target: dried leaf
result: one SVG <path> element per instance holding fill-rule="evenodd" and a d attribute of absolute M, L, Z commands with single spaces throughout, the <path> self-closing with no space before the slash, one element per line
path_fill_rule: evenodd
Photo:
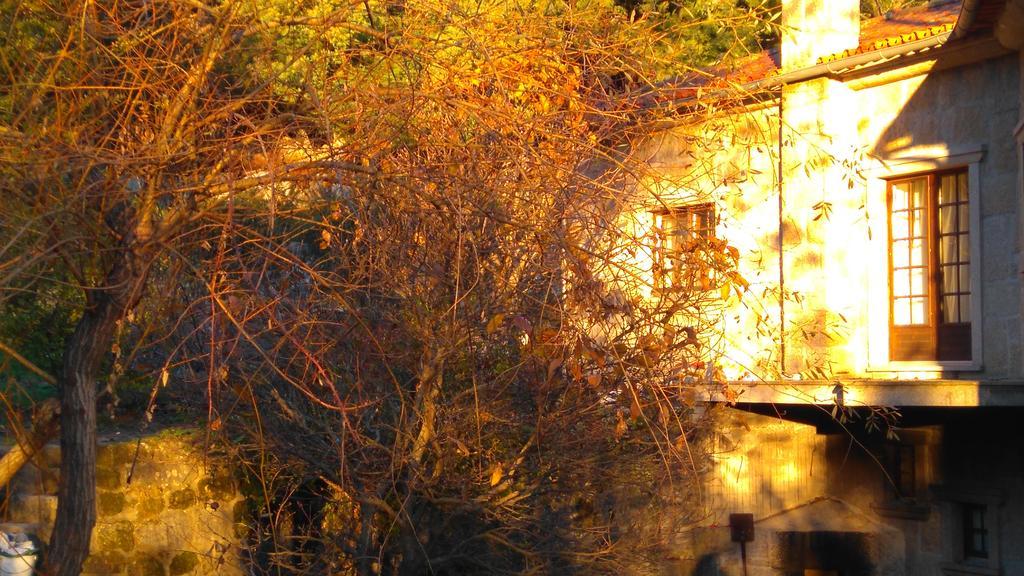
<path fill-rule="evenodd" d="M 684 450 L 686 447 L 686 439 L 684 434 L 680 434 L 677 438 L 674 443 L 676 450 Z"/>
<path fill-rule="evenodd" d="M 558 368 L 562 365 L 563 361 L 564 360 L 560 357 L 555 358 L 549 363 L 547 371 L 547 379 L 549 380 L 553 379 Z"/>
<path fill-rule="evenodd" d="M 503 469 L 500 463 L 493 465 L 490 480 L 490 484 L 492 487 L 495 486 L 501 482 L 503 474 Z"/>
<path fill-rule="evenodd" d="M 601 377 L 600 373 L 592 373 L 587 376 L 587 381 L 590 386 L 596 388 L 601 384 Z"/>
<path fill-rule="evenodd" d="M 731 284 L 727 282 L 723 282 L 720 287 L 720 297 L 722 300 L 726 300 L 730 297 Z"/>
<path fill-rule="evenodd" d="M 697 401 L 697 393 L 695 389 L 691 388 L 686 388 L 688 389 L 683 390 L 682 395 L 683 402 L 688 406 L 694 406 Z"/>
<path fill-rule="evenodd" d="M 218 417 L 211 422 L 209 427 L 213 431 L 219 431 L 222 426 L 222 421 L 220 417 Z"/>
<path fill-rule="evenodd" d="M 578 361 L 571 361 L 568 365 L 570 372 L 572 376 L 573 380 L 577 382 L 581 380 L 582 376 L 582 369 Z"/>
<path fill-rule="evenodd" d="M 630 405 L 630 419 L 636 421 L 641 417 L 642 413 L 642 409 L 634 396 Z"/>
<path fill-rule="evenodd" d="M 521 316 L 515 316 L 512 321 L 515 326 L 524 332 L 529 333 L 532 331 L 532 325 L 525 317 Z"/>
<path fill-rule="evenodd" d="M 498 313 L 493 316 L 488 322 L 485 329 L 487 335 L 492 335 L 500 329 L 504 323 L 505 315 L 504 313 Z"/>

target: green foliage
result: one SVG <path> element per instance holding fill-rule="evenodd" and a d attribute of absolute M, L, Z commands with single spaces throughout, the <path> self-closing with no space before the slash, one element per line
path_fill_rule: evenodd
<path fill-rule="evenodd" d="M 881 16 L 891 11 L 909 7 L 927 4 L 929 0 L 861 0 L 860 4 L 862 14 L 871 17 Z"/>
<path fill-rule="evenodd" d="M 0 339 L 35 364 L 52 375 L 60 374 L 61 358 L 63 344 L 73 329 L 80 307 L 80 296 L 76 291 L 65 286 L 51 285 L 41 292 L 17 294 L 0 303 Z M 11 372 L 24 377 L 29 373 L 17 362 L 11 361 L 6 365 Z"/>
<path fill-rule="evenodd" d="M 707 66 L 726 58 L 740 57 L 758 51 L 776 38 L 776 27 L 780 5 L 779 0 L 615 0 L 619 5 L 629 12 L 651 20 L 656 23 L 656 29 L 665 35 L 667 44 L 674 50 L 686 54 L 686 58 L 675 63 L 677 69 Z"/>

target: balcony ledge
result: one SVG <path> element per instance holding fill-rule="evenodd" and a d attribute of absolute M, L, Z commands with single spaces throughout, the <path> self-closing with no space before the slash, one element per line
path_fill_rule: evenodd
<path fill-rule="evenodd" d="M 835 388 L 838 383 L 843 385 L 843 402 L 849 406 L 873 406 L 968 407 L 1009 407 L 1024 406 L 1024 380 L 974 380 L 944 379 L 922 380 L 876 379 L 848 379 L 838 378 L 834 380 L 765 382 L 734 381 L 729 383 L 730 388 L 737 393 L 735 401 L 746 403 L 824 405 L 835 404 Z M 713 398 L 712 400 L 721 401 L 725 398 Z"/>

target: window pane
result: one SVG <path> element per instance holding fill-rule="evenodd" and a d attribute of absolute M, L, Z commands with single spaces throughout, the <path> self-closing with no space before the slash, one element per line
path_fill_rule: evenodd
<path fill-rule="evenodd" d="M 911 298 L 911 324 L 927 324 L 927 298 Z"/>
<path fill-rule="evenodd" d="M 967 178 L 968 176 L 966 172 L 961 172 L 958 176 L 959 200 L 963 202 L 968 202 L 968 185 Z"/>
<path fill-rule="evenodd" d="M 940 250 L 939 259 L 941 263 L 955 262 L 958 256 L 958 252 L 956 244 L 957 235 L 940 236 Z"/>
<path fill-rule="evenodd" d="M 953 323 L 958 322 L 959 317 L 958 302 L 958 296 L 943 296 L 943 311 L 942 318 L 945 323 Z"/>
<path fill-rule="evenodd" d="M 654 270 L 657 283 L 665 288 L 709 288 L 711 283 L 711 273 L 708 266 L 708 256 L 705 242 L 713 238 L 714 232 L 714 207 L 709 205 L 679 207 L 667 212 L 654 215 L 655 231 L 657 238 Z"/>
<path fill-rule="evenodd" d="M 893 212 L 900 211 L 908 209 L 908 198 L 906 188 L 906 183 L 894 183 L 892 187 L 892 204 L 891 208 Z"/>
<path fill-rule="evenodd" d="M 696 221 L 695 224 L 695 228 L 701 238 L 708 239 L 714 235 L 711 233 L 713 229 L 713 216 L 711 208 L 706 208 L 695 212 Z"/>
<path fill-rule="evenodd" d="M 926 206 L 925 198 L 927 179 L 928 178 L 922 177 L 910 181 L 910 205 L 915 208 Z"/>
<path fill-rule="evenodd" d="M 893 275 L 893 292 L 894 296 L 902 296 L 909 295 L 912 293 L 910 289 L 910 275 L 909 270 L 904 269 L 902 270 L 894 270 Z"/>
<path fill-rule="evenodd" d="M 911 211 L 911 227 L 912 237 L 924 237 L 926 234 L 925 228 L 927 221 L 924 210 L 922 209 L 918 209 Z"/>
<path fill-rule="evenodd" d="M 958 229 L 961 231 L 969 231 L 969 225 L 968 204 L 963 203 L 958 205 L 959 215 Z"/>
<path fill-rule="evenodd" d="M 926 282 L 926 269 L 922 268 L 914 268 L 910 270 L 910 289 L 912 294 L 917 295 L 927 295 Z"/>
<path fill-rule="evenodd" d="M 955 219 L 956 215 L 956 205 L 952 205 L 948 206 L 941 206 L 939 209 L 939 233 L 950 233 L 956 231 L 956 223 Z"/>
<path fill-rule="evenodd" d="M 957 176 L 954 174 L 949 174 L 941 177 L 938 196 L 939 196 L 939 204 L 947 204 L 955 202 L 957 199 Z"/>
<path fill-rule="evenodd" d="M 921 239 L 911 240 L 910 251 L 911 249 L 911 260 L 910 264 L 914 266 L 921 266 L 925 265 L 926 259 L 926 247 L 924 241 Z"/>
<path fill-rule="evenodd" d="M 895 325 L 907 325 L 911 324 L 910 303 L 909 299 L 903 298 L 897 298 L 893 304 L 893 321 Z"/>
<path fill-rule="evenodd" d="M 959 258 L 961 262 L 970 262 L 970 257 L 969 234 L 959 234 Z"/>
<path fill-rule="evenodd" d="M 910 264 L 909 253 L 910 243 L 905 240 L 893 242 L 893 248 L 892 252 L 893 264 L 894 267 L 905 267 Z"/>
<path fill-rule="evenodd" d="M 960 321 L 966 323 L 971 322 L 971 318 L 970 295 L 962 295 L 959 297 L 960 315 Z"/>
<path fill-rule="evenodd" d="M 907 238 L 909 234 L 909 212 L 903 211 L 898 212 L 894 212 L 892 219 L 892 239 L 898 239 Z"/>
<path fill-rule="evenodd" d="M 968 265 L 959 265 L 959 288 L 961 292 L 970 292 L 970 270 Z"/>
<path fill-rule="evenodd" d="M 947 294 L 950 293 L 958 292 L 957 286 L 958 276 L 958 266 L 954 265 L 946 265 L 941 268 L 941 282 L 942 292 Z"/>

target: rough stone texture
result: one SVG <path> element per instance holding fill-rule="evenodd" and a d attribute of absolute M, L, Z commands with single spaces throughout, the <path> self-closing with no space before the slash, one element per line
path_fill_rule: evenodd
<path fill-rule="evenodd" d="M 206 468 L 209 461 L 188 431 L 171 430 L 143 438 L 136 461 L 136 439 L 101 443 L 97 457 L 98 521 L 93 534 L 90 555 L 83 569 L 85 575 L 151 576 L 220 574 L 240 575 L 244 572 L 236 551 L 245 535 L 232 512 L 246 509 L 230 470 Z M 59 475 L 60 451 L 58 446 L 47 446 L 35 461 L 24 468 L 12 482 L 13 494 L 1 529 L 35 535 L 44 543 L 49 537 L 56 508 L 55 488 Z M 207 503 L 217 501 L 216 511 Z"/>
<path fill-rule="evenodd" d="M 674 557 L 684 575 L 741 575 L 738 546 L 729 539 L 728 512 L 754 513 L 756 539 L 748 545 L 749 575 L 777 575 L 804 572 L 787 564 L 803 539 L 827 550 L 829 543 L 849 537 L 864 544 L 862 553 L 874 568 L 868 574 L 882 576 L 950 576 L 954 574 L 1024 574 L 1024 548 L 1016 544 L 1024 540 L 1024 452 L 1007 448 L 1006 440 L 1017 437 L 1021 410 L 977 409 L 962 412 L 957 418 L 935 416 L 941 423 L 899 429 L 900 445 L 914 447 L 915 493 L 898 498 L 884 468 L 886 441 L 881 434 L 856 440 L 841 432 L 818 432 L 814 426 L 719 407 L 726 417 L 717 420 L 715 452 L 713 468 L 705 477 L 708 518 L 678 542 Z M 964 560 L 960 546 L 963 526 L 962 507 L 965 503 L 985 505 L 991 563 L 979 567 L 976 559 Z M 791 484 L 782 481 L 786 478 L 808 478 Z M 775 453 L 786 456 L 785 460 L 774 458 Z"/>
<path fill-rule="evenodd" d="M 824 461 L 824 439 L 817 435 L 814 427 L 732 410 L 719 410 L 715 426 L 722 433 L 715 437 L 715 445 L 711 450 L 715 472 L 707 477 L 708 519 L 720 525 L 728 524 L 728 513 L 739 511 L 754 513 L 758 518 L 782 509 L 798 505 L 823 493 L 826 481 Z"/>
<path fill-rule="evenodd" d="M 130 574 L 141 576 L 165 576 L 166 570 L 163 562 L 158 558 L 151 556 L 138 556 L 132 562 L 130 568 Z"/>
<path fill-rule="evenodd" d="M 1019 382 L 1024 378 L 1020 351 L 1022 298 L 1019 201 L 1020 162 L 1012 128 L 1019 122 L 1020 57 L 1015 54 L 913 76 L 893 76 L 891 81 L 818 79 L 788 86 L 783 90 L 781 115 L 777 105 L 752 109 L 702 130 L 689 126 L 651 140 L 648 152 L 651 165 L 666 177 L 649 187 L 668 205 L 714 202 L 719 223 L 715 233 L 740 251 L 739 273 L 750 283 L 749 298 L 727 302 L 721 325 L 726 340 L 719 364 L 727 378 L 739 381 L 773 377 L 780 356 L 779 305 L 766 296 L 780 289 L 779 230 L 783 232 L 782 268 L 786 291 L 801 295 L 786 302 L 786 373 L 800 375 L 801 382 L 842 380 L 856 397 L 864 383 L 946 378 L 981 384 Z M 888 179 L 942 168 L 969 168 L 977 178 L 971 181 L 972 209 L 981 223 L 969 232 L 981 252 L 970 264 L 981 307 L 970 314 L 981 339 L 981 353 L 969 370 L 947 369 L 935 361 L 903 366 L 889 361 Z M 630 214 L 642 234 L 654 223 L 648 213 Z M 979 405 L 983 394 L 957 396 L 961 406 Z M 896 395 L 871 399 L 874 404 L 900 404 L 903 399 Z M 777 177 L 780 154 L 783 174 L 781 215 Z M 788 389 L 772 398 L 776 402 L 793 402 Z M 823 399 L 807 394 L 799 401 L 830 401 L 828 392 Z M 828 367 L 828 377 L 814 374 L 820 367 Z M 826 218 L 817 207 L 825 203 L 830 209 Z M 640 267 L 649 270 L 652 264 L 637 260 Z M 778 138 L 780 120 L 784 128 L 782 142 Z"/>
<path fill-rule="evenodd" d="M 124 509 L 126 500 L 123 492 L 99 492 L 97 499 L 98 514 L 102 517 L 115 515 L 121 513 Z"/>
<path fill-rule="evenodd" d="M 185 509 L 190 507 L 196 503 L 196 499 L 195 492 L 190 488 L 183 488 L 183 489 L 172 492 L 169 497 L 169 508 L 176 509 Z"/>
<path fill-rule="evenodd" d="M 194 552 L 186 551 L 175 555 L 172 559 L 169 567 L 171 576 L 178 576 L 192 573 L 199 563 L 198 557 Z"/>

